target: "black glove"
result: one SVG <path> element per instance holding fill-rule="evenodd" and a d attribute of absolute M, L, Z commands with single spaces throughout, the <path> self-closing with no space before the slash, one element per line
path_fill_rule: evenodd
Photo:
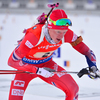
<path fill-rule="evenodd" d="M 84 69 L 80 70 L 81 71 L 77 74 L 79 77 L 80 78 L 84 75 L 86 74 L 87 75 L 92 79 L 100 78 L 100 72 L 97 68 L 96 66 L 91 66 L 93 67 L 82 68 Z"/>
<path fill-rule="evenodd" d="M 82 68 L 84 69 L 80 70 L 78 74 L 77 74 L 79 77 L 80 79 L 84 74 L 88 74 L 89 73 L 87 69 L 88 68 Z"/>

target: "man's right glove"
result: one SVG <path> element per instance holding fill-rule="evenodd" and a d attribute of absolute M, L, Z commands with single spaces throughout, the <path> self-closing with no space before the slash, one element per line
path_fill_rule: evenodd
<path fill-rule="evenodd" d="M 54 74 L 55 73 L 51 72 L 45 68 L 38 68 L 37 72 L 35 73 L 42 76 L 46 78 L 52 77 Z"/>

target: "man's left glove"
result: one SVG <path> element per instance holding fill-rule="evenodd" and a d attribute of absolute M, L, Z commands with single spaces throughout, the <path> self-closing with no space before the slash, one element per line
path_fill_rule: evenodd
<path fill-rule="evenodd" d="M 93 67 L 89 67 L 89 69 L 90 75 L 88 75 L 90 78 L 95 79 L 99 77 L 100 79 L 100 72 L 96 66 L 91 66 Z"/>
<path fill-rule="evenodd" d="M 77 75 L 79 76 L 80 79 L 83 75 L 88 75 L 91 79 L 95 79 L 100 78 L 100 72 L 97 68 L 96 66 L 92 66 L 92 67 L 83 68 L 83 69 L 79 71 Z"/>

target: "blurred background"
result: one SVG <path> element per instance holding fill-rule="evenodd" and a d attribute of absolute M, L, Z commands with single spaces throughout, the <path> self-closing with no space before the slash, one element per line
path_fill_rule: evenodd
<path fill-rule="evenodd" d="M 25 13 L 23 14 L 28 13 L 33 13 L 31 14 L 38 13 L 44 12 L 42 11 L 48 12 L 48 9 L 47 4 L 50 3 L 54 3 L 59 2 L 60 4 L 59 8 L 66 10 L 68 14 L 69 13 L 76 14 L 76 13 L 83 14 L 88 14 L 86 13 L 95 14 L 100 14 L 100 0 L 0 0 L 0 13 L 19 13 L 17 14 L 22 13 L 20 14 Z"/>
<path fill-rule="evenodd" d="M 29 28 L 34 25 L 35 22 L 36 24 L 36 18 L 44 12 L 44 13 L 48 13 L 50 10 L 50 8 L 48 8 L 47 4 L 51 4 L 59 2 L 60 4 L 58 8 L 59 9 L 64 9 L 67 14 L 69 18 L 72 22 L 72 26 L 68 28 L 72 29 L 79 37 L 81 35 L 83 38 L 83 42 L 85 42 L 94 52 L 96 56 L 97 60 L 97 65 L 100 70 L 100 40 L 100 0 L 0 0 L 0 70 L 9 70 L 9 69 L 13 70 L 13 68 L 12 68 L 7 65 L 7 61 L 10 55 L 13 50 L 17 45 L 17 41 L 21 39 L 24 35 L 23 30 Z M 86 62 L 86 60 L 84 56 L 80 54 L 72 48 L 70 44 L 63 44 L 59 49 L 54 52 L 53 58 L 57 63 L 68 71 L 78 71 L 88 66 Z M 30 100 L 33 98 L 32 95 L 42 96 L 51 97 L 59 100 L 64 100 L 64 96 L 63 92 L 54 87 L 49 85 L 45 83 L 41 80 L 37 78 L 37 79 L 31 81 L 28 88 L 26 92 L 26 94 L 32 94 L 28 96 L 31 97 Z M 98 100 L 100 99 L 100 79 L 96 80 L 92 80 L 86 76 L 86 75 L 81 78 L 80 78 L 75 74 L 71 74 L 72 76 L 78 84 L 80 88 L 79 93 L 79 99 L 84 98 L 81 100 L 86 100 L 88 99 L 84 99 L 86 97 L 99 97 L 99 99 Z M 10 85 L 13 75 L 0 75 L 0 100 L 7 100 L 9 92 Z M 52 95 L 52 91 L 54 92 Z M 89 99 L 88 100 L 92 100 L 93 99 Z"/>

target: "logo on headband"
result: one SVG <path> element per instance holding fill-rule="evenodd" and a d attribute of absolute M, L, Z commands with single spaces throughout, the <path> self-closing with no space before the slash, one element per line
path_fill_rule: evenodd
<path fill-rule="evenodd" d="M 36 27 L 36 26 L 32 28 L 34 29 L 38 28 Z"/>

